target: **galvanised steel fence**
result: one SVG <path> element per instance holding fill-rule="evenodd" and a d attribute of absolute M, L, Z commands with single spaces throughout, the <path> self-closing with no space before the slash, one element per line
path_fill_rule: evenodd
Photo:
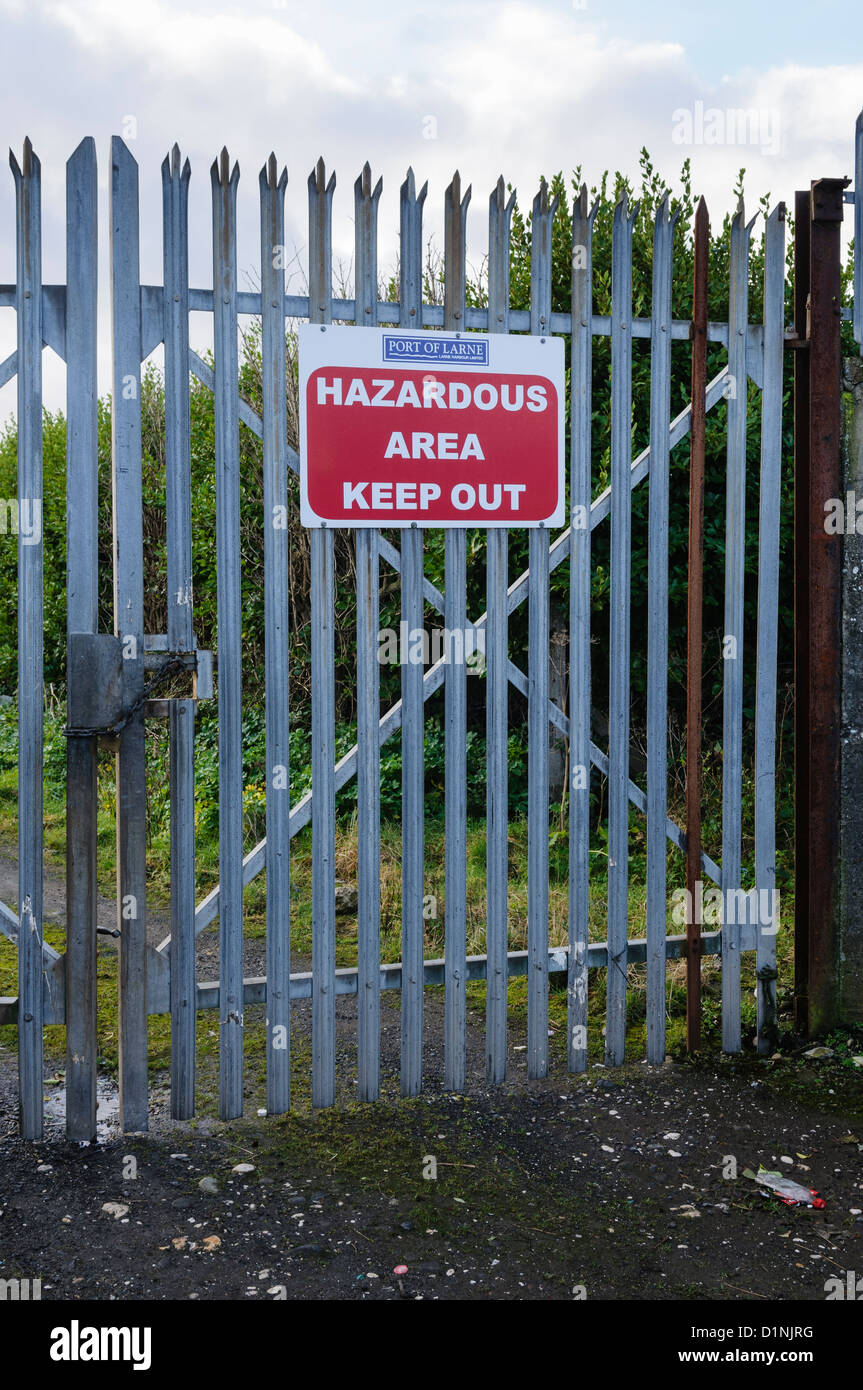
<path fill-rule="evenodd" d="M 237 169 L 224 150 L 211 169 L 213 289 L 189 287 L 188 166 L 175 148 L 162 167 L 164 283 L 140 284 L 138 164 L 118 137 L 110 148 L 114 634 L 98 632 L 97 327 L 97 160 L 93 140 L 84 140 L 67 164 L 67 284 L 41 285 L 40 163 L 28 142 L 14 172 L 17 201 L 17 284 L 0 288 L 0 304 L 17 311 L 18 349 L 0 365 L 0 383 L 18 374 L 19 505 L 42 499 L 41 349 L 48 344 L 67 364 L 68 685 L 67 920 L 63 955 L 44 944 L 42 930 L 42 547 L 19 535 L 19 899 L 17 911 L 0 904 L 0 928 L 18 946 L 19 996 L 0 1003 L 0 1021 L 17 1023 L 22 1134 L 38 1138 L 43 1124 L 43 1027 L 66 1024 L 68 1136 L 91 1139 L 96 1115 L 97 743 L 116 748 L 120 1097 L 124 1128 L 148 1126 L 148 1016 L 170 1012 L 172 1115 L 194 1113 L 197 1009 L 219 1010 L 220 1116 L 242 1113 L 244 1008 L 267 1004 L 267 1111 L 281 1114 L 291 1105 L 291 1004 L 312 1000 L 312 1100 L 319 1107 L 336 1100 L 336 998 L 355 994 L 358 1097 L 371 1102 L 381 1093 L 381 991 L 401 991 L 401 1093 L 413 1097 L 422 1088 L 424 988 L 444 984 L 445 1087 L 466 1087 L 467 982 L 485 979 L 487 1079 L 500 1083 L 507 1073 L 507 983 L 527 975 L 527 1070 L 534 1079 L 547 1074 L 549 974 L 567 975 L 569 1070 L 588 1066 L 588 971 L 606 969 L 605 1061 L 624 1062 L 628 966 L 646 962 L 646 1061 L 665 1060 L 667 961 L 713 953 L 722 959 L 722 1048 L 741 1050 L 741 953 L 756 952 L 760 1047 L 767 1047 L 775 1003 L 776 921 L 752 905 L 775 887 L 775 755 L 785 254 L 784 206 L 766 218 L 763 322 L 748 322 L 750 222 L 740 207 L 732 225 L 728 322 L 706 321 L 706 239 L 696 231 L 696 308 L 692 320 L 672 320 L 673 217 L 666 199 L 655 214 L 651 317 L 633 317 L 632 257 L 635 210 L 623 196 L 614 211 L 611 316 L 594 313 L 592 250 L 594 214 L 584 187 L 573 205 L 571 310 L 551 312 L 551 238 L 556 206 L 543 182 L 532 208 L 530 311 L 510 308 L 510 235 L 514 201 L 500 179 L 488 202 L 488 306 L 466 303 L 466 226 L 470 196 L 456 174 L 445 195 L 444 304 L 423 304 L 423 215 L 427 192 L 410 171 L 400 190 L 399 302 L 378 300 L 377 222 L 381 189 L 366 166 L 355 185 L 355 299 L 333 297 L 332 214 L 335 180 L 320 161 L 308 179 L 308 295 L 288 294 L 274 249 L 284 245 L 287 174 L 271 155 L 260 173 L 260 292 L 237 288 Z M 529 568 L 510 582 L 507 530 L 487 532 L 487 611 L 467 618 L 465 530 L 446 532 L 445 593 L 424 575 L 422 528 L 402 529 L 398 545 L 376 530 L 356 531 L 358 742 L 336 758 L 334 674 L 334 532 L 311 532 L 312 789 L 293 806 L 271 771 L 289 766 L 289 536 L 266 521 L 288 503 L 288 473 L 299 465 L 286 437 L 286 322 L 293 319 L 468 332 L 562 334 L 570 338 L 569 528 L 530 531 Z M 722 833 L 719 862 L 701 850 L 698 811 L 684 831 L 668 815 L 669 452 L 693 431 L 690 584 L 698 593 L 703 501 L 704 414 L 727 404 L 727 465 Z M 378 648 L 381 567 L 400 575 L 402 621 L 421 629 L 425 604 L 442 615 L 448 631 L 485 631 L 487 738 L 487 950 L 481 957 L 466 955 L 466 668 L 450 659 L 401 667 L 401 700 L 380 716 Z M 190 376 L 214 391 L 218 593 L 219 886 L 196 903 L 195 702 L 213 694 L 213 655 L 197 648 L 193 607 Z M 239 430 L 262 440 L 266 661 L 266 838 L 244 855 Z M 747 382 L 761 389 L 755 774 L 755 893 L 742 891 L 743 664 Z M 145 632 L 141 390 L 142 362 L 164 344 L 167 633 Z M 424 703 L 445 685 L 445 958 L 424 959 Z M 147 787 L 145 719 L 167 718 L 170 732 L 171 934 L 158 945 L 147 943 Z M 647 792 L 630 776 L 631 496 L 649 478 Z M 508 949 L 508 687 L 528 699 L 528 950 Z M 399 730 L 402 750 L 402 961 L 380 961 L 380 752 Z M 569 740 L 569 944 L 549 947 L 549 729 Z M 605 523 L 611 525 L 608 745 L 601 749 L 591 737 L 591 536 Z M 336 969 L 335 794 L 357 778 L 358 938 L 356 967 Z M 668 934 L 667 842 L 690 854 L 688 881 L 704 878 L 737 904 L 720 930 Z M 313 961 L 310 973 L 291 974 L 290 840 L 311 822 L 313 845 Z M 608 939 L 589 941 L 591 767 L 608 782 Z M 593 496 L 591 463 L 592 345 L 601 337 L 611 338 L 610 486 Z M 549 698 L 549 574 L 569 561 L 569 706 Z M 243 979 L 244 887 L 266 872 L 266 979 Z M 259 416 L 238 393 L 238 315 L 260 316 L 264 405 Z M 646 815 L 647 939 L 630 937 L 629 808 Z M 650 341 L 650 445 L 631 457 L 633 342 Z M 671 419 L 671 342 L 694 339 L 692 403 Z M 219 982 L 196 980 L 195 937 L 219 917 Z M 190 312 L 213 314 L 213 367 L 189 346 Z M 526 669 L 510 658 L 508 620 L 525 603 L 530 617 Z M 158 698 L 159 682 L 181 670 L 194 674 L 190 697 Z M 725 348 L 727 363 L 707 381 L 705 342 Z M 698 729 L 690 727 L 689 772 L 695 778 Z"/>

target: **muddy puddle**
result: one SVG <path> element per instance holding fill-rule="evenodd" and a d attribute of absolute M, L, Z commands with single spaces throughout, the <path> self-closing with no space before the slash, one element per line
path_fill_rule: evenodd
<path fill-rule="evenodd" d="M 106 1078 L 99 1078 L 97 1082 L 97 1122 L 96 1143 L 105 1143 L 119 1135 L 119 1092 L 115 1082 Z M 66 1107 L 66 1087 L 61 1077 L 56 1081 L 45 1081 L 44 1112 L 46 1130 L 52 1137 L 63 1138 L 65 1133 Z"/>

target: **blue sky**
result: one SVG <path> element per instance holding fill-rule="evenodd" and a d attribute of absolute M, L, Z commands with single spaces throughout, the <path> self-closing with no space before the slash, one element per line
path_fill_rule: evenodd
<path fill-rule="evenodd" d="M 714 83 L 746 67 L 760 68 L 803 62 L 826 66 L 863 57 L 863 28 L 860 21 L 860 6 L 847 0 L 825 0 L 817 4 L 766 2 L 762 0 L 726 0 L 721 4 L 620 0 L 589 4 L 589 13 L 608 33 L 640 40 L 663 38 L 681 43 L 694 70 L 705 82 Z M 553 0 L 548 8 L 561 8 Z"/>
<path fill-rule="evenodd" d="M 161 265 L 160 162 L 175 139 L 191 160 L 192 281 L 210 284 L 209 163 L 224 142 L 240 163 L 239 229 L 241 275 L 252 281 L 257 261 L 257 173 L 272 148 L 288 167 L 287 235 L 297 249 L 300 283 L 305 242 L 305 179 L 319 153 L 337 172 L 334 251 L 348 268 L 352 252 L 352 184 L 366 158 L 385 180 L 380 215 L 381 265 L 390 266 L 398 251 L 398 188 L 408 164 L 429 183 L 427 234 L 440 237 L 444 188 L 456 166 L 474 189 L 468 225 L 469 255 L 477 264 L 485 251 L 487 197 L 500 172 L 517 187 L 523 205 L 532 200 L 541 174 L 582 166 L 589 183 L 607 167 L 635 174 L 640 146 L 647 145 L 658 169 L 674 184 L 684 156 L 691 157 L 696 191 L 706 193 L 714 218 L 728 210 L 737 170 L 745 164 L 752 211 L 763 192 L 788 200 L 814 176 L 852 173 L 854 120 L 863 103 L 863 30 L 859 7 L 841 0 L 807 4 L 636 2 L 632 0 L 367 0 L 361 5 L 325 0 L 248 0 L 242 5 L 194 0 L 0 0 L 0 45 L 5 59 L 0 101 L 4 137 L 16 151 L 29 133 L 44 164 L 45 281 L 63 278 L 64 161 L 84 134 L 96 137 L 104 204 L 109 137 L 126 129 L 141 170 L 143 279 L 156 281 Z M 11 175 L 0 175 L 0 282 L 14 279 L 14 207 Z M 46 396 L 54 406 L 63 403 L 63 368 L 46 353 Z M 14 314 L 0 309 L 0 356 L 12 347 Z M 739 109 L 755 113 L 755 124 L 736 135 L 725 114 Z M 698 138 L 698 110 L 715 113 L 712 139 Z M 0 391 L 0 420 L 14 410 L 14 387 Z M 107 365 L 107 302 L 102 302 L 103 370 Z M 192 325 L 196 344 L 206 346 L 206 325 Z M 687 145 L 684 117 L 694 121 Z M 104 256 L 106 210 L 100 220 Z"/>

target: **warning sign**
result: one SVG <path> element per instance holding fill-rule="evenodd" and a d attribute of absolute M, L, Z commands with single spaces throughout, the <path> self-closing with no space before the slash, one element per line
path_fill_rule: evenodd
<path fill-rule="evenodd" d="M 529 527 L 560 525 L 564 519 L 564 355 L 562 339 L 552 337 L 440 333 L 325 325 L 302 325 L 299 331 L 301 520 L 305 526 L 366 527 Z"/>

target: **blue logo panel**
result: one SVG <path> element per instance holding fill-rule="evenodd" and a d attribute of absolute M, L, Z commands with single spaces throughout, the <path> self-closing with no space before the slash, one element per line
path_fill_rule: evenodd
<path fill-rule="evenodd" d="M 383 361 L 388 362 L 436 362 L 457 365 L 488 365 L 488 342 L 482 339 L 468 337 L 460 339 L 444 338 L 435 333 L 418 335 L 410 334 L 383 335 Z"/>

